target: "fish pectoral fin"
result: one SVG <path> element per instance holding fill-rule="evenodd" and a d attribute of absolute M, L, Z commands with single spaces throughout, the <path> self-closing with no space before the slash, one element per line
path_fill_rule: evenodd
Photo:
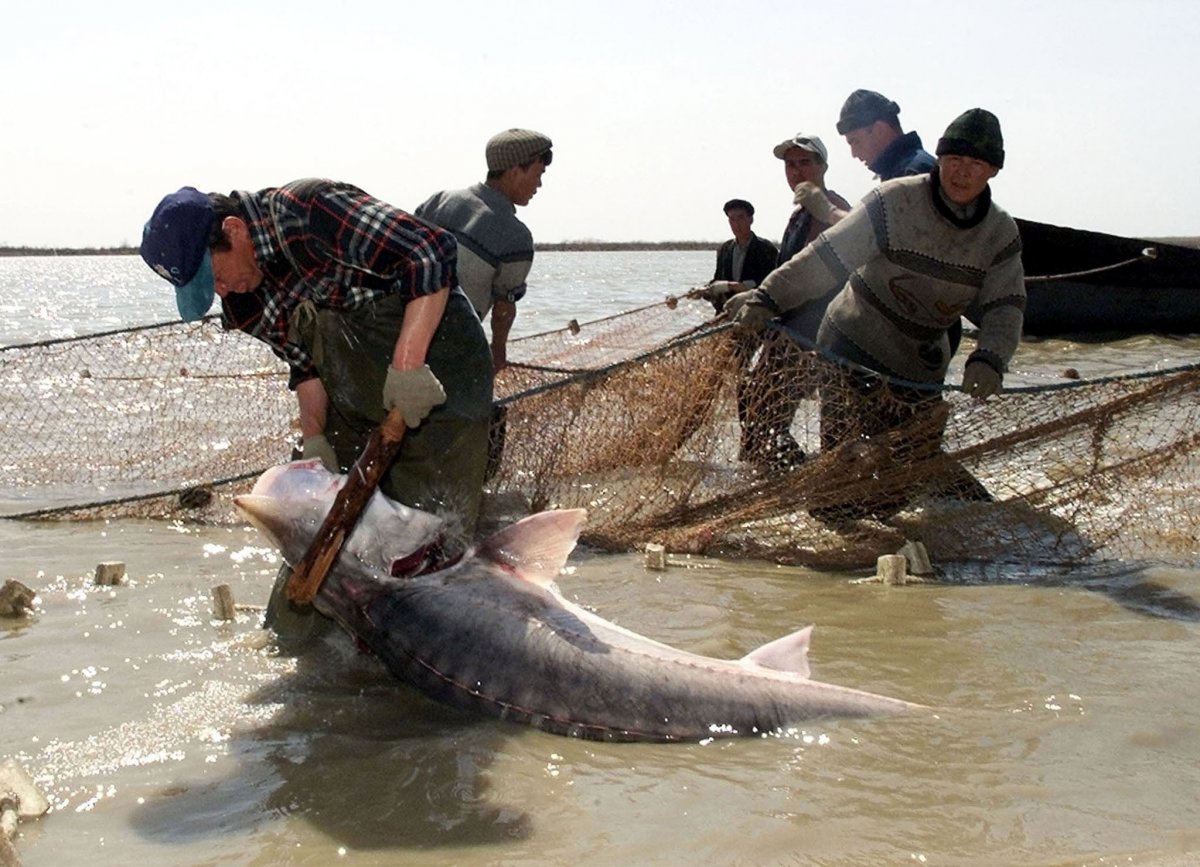
<path fill-rule="evenodd" d="M 479 543 L 474 550 L 477 557 L 490 560 L 513 573 L 518 577 L 543 587 L 550 587 L 564 566 L 577 541 L 586 516 L 586 509 L 544 511 L 527 517 L 501 530 Z"/>
<path fill-rule="evenodd" d="M 758 666 L 784 672 L 789 672 L 805 678 L 811 676 L 807 656 L 813 627 L 811 625 L 793 633 L 763 645 L 741 659 L 741 664 Z"/>

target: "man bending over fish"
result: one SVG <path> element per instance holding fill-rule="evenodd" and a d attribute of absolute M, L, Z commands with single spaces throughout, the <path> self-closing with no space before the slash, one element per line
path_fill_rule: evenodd
<path fill-rule="evenodd" d="M 352 466 L 372 431 L 393 408 L 400 411 L 408 428 L 398 455 L 380 482 L 380 489 L 398 501 L 437 514 L 447 524 L 449 540 L 464 543 L 473 534 L 482 493 L 492 399 L 493 365 L 483 328 L 456 278 L 457 245 L 453 235 L 342 182 L 309 178 L 256 192 L 202 193 L 188 186 L 163 198 L 145 227 L 140 254 L 153 270 L 174 284 L 178 309 L 185 322 L 201 319 L 219 296 L 223 325 L 260 339 L 290 365 L 289 387 L 297 393 L 304 456 L 318 458 L 335 473 Z M 283 599 L 286 569 L 277 582 L 268 611 L 268 626 L 292 608 Z"/>

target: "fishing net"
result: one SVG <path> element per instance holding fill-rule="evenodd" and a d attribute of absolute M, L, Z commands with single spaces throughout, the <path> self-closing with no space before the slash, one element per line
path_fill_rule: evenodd
<path fill-rule="evenodd" d="M 925 391 L 849 368 L 800 347 L 779 330 L 751 340 L 714 321 L 706 301 L 669 299 L 618 315 L 509 342 L 509 366 L 496 379 L 501 423 L 493 429 L 494 468 L 485 499 L 485 521 L 500 522 L 546 508 L 583 507 L 590 511 L 583 541 L 599 549 L 629 551 L 656 542 L 675 552 L 746 556 L 827 569 L 861 569 L 910 540 L 923 542 L 933 560 L 1066 564 L 1147 557 L 1183 564 L 1196 561 L 1200 520 L 1196 443 L 1200 428 L 1200 365 L 1119 376 L 1033 382 L 1010 374 L 1003 393 L 981 404 L 952 389 Z M 286 370 L 262 344 L 207 319 L 6 348 L 0 352 L 0 390 L 6 410 L 0 423 L 0 512 L 22 518 L 144 517 L 215 522 L 238 521 L 229 501 L 267 467 L 289 459 L 298 436 L 293 395 L 286 390 Z"/>
<path fill-rule="evenodd" d="M 194 323 L 174 323 L 8 347 L 0 351 L 0 395 L 5 409 L 0 419 L 0 512 L 21 517 L 89 518 L 110 517 L 166 517 L 216 521 L 233 518 L 232 495 L 248 489 L 262 469 L 289 458 L 299 428 L 294 396 L 286 390 L 286 369 L 264 345 L 243 335 L 224 332 L 213 318 Z"/>

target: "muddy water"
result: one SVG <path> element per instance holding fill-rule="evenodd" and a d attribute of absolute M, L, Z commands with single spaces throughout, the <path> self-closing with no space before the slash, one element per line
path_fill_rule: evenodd
<path fill-rule="evenodd" d="M 630 628 L 698 652 L 730 658 L 806 623 L 815 623 L 813 677 L 921 702 L 931 708 L 900 719 L 817 722 L 785 737 L 668 746 L 595 744 L 460 715 L 412 694 L 339 635 L 299 658 L 280 656 L 259 628 L 260 612 L 245 609 L 232 625 L 212 620 L 211 586 L 229 583 L 239 604 L 263 604 L 276 562 L 251 529 L 175 529 L 150 522 L 0 526 L 6 576 L 17 576 L 40 593 L 37 616 L 0 633 L 0 751 L 30 770 L 54 805 L 50 815 L 21 825 L 18 847 L 26 865 L 97 864 L 595 864 L 1000 864 L 1162 863 L 1200 852 L 1200 697 L 1194 687 L 1200 656 L 1200 624 L 1185 616 L 1157 616 L 1125 607 L 1101 586 L 1045 586 L 1014 573 L 1005 584 L 890 587 L 850 583 L 851 576 L 748 563 L 680 559 L 666 572 L 647 571 L 639 556 L 576 552 L 561 586 L 575 600 Z M 1145 582 L 1200 598 L 1200 571 L 1159 569 L 1112 579 Z M 126 562 L 130 583 L 113 589 L 92 587 L 93 566 L 106 559 Z"/>
<path fill-rule="evenodd" d="M 590 744 L 452 712 L 414 695 L 339 636 L 299 658 L 280 655 L 258 625 L 277 560 L 253 530 L 128 521 L 61 524 L 0 521 L 0 579 L 16 578 L 40 594 L 34 618 L 0 621 L 0 758 L 16 757 L 53 802 L 50 815 L 20 824 L 17 846 L 26 867 L 43 865 L 708 864 L 1184 864 L 1200 861 L 1200 694 L 1200 569 L 1143 568 L 1118 573 L 1053 576 L 1009 566 L 931 586 L 888 587 L 850 583 L 856 577 L 746 562 L 682 559 L 665 572 L 647 571 L 639 556 L 577 551 L 560 585 L 572 599 L 629 628 L 697 652 L 730 658 L 805 624 L 814 623 L 813 677 L 924 703 L 931 709 L 899 719 L 819 722 L 782 737 L 667 746 Z M 8 343 L 86 331 L 78 322 L 97 309 L 106 328 L 136 313 L 158 322 L 170 311 L 134 301 L 159 287 L 142 285 L 137 261 L 0 262 L 0 330 Z M 593 310 L 627 309 L 708 276 L 710 254 L 636 254 L 592 260 L 588 254 L 543 255 L 520 326 L 529 334 Z M 1056 341 L 1023 344 L 1016 369 L 1033 383 L 1071 365 L 1089 376 L 1193 359 L 1200 342 L 1139 338 L 1099 348 Z M 243 607 L 234 624 L 213 621 L 210 588 L 227 582 Z M 113 589 L 92 586 L 97 562 L 124 561 L 129 583 Z M 20 287 L 38 278 L 55 287 L 56 305 L 28 306 Z"/>

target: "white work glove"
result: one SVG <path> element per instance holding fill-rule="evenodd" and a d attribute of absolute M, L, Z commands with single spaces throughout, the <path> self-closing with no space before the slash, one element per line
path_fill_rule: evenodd
<path fill-rule="evenodd" d="M 794 187 L 794 204 L 802 207 L 818 222 L 831 226 L 835 221 L 834 206 L 824 191 L 818 185 L 804 180 Z"/>
<path fill-rule="evenodd" d="M 1000 390 L 1002 379 L 1001 374 L 987 362 L 976 360 L 967 362 L 965 367 L 962 382 L 962 390 L 967 394 L 981 400 L 993 395 Z"/>
<path fill-rule="evenodd" d="M 303 441 L 301 455 L 303 459 L 318 458 L 329 472 L 340 473 L 341 471 L 335 451 L 323 433 L 307 437 Z"/>
<path fill-rule="evenodd" d="M 389 412 L 393 409 L 399 409 L 407 427 L 415 428 L 427 417 L 433 408 L 445 402 L 446 395 L 441 383 L 427 365 L 415 369 L 401 370 L 389 365 L 382 395 L 384 409 Z"/>
<path fill-rule="evenodd" d="M 765 329 L 768 322 L 779 315 L 779 309 L 771 297 L 758 288 L 734 294 L 725 304 L 724 311 L 739 332 L 759 335 Z"/>
<path fill-rule="evenodd" d="M 721 311 L 729 297 L 738 292 L 743 291 L 746 287 L 742 284 L 737 282 L 718 280 L 713 280 L 706 284 L 696 287 L 687 294 L 692 297 L 704 299 L 712 303 L 717 312 Z"/>

